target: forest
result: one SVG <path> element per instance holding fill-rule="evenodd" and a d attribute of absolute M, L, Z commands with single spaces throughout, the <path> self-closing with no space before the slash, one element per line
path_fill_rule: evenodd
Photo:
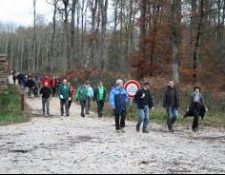
<path fill-rule="evenodd" d="M 33 26 L 27 27 L 19 27 L 13 24 L 0 23 L 0 53 L 7 54 L 10 60 L 13 69 L 22 72 L 50 72 L 65 73 L 69 70 L 82 70 L 91 68 L 99 71 L 108 72 L 115 72 L 127 75 L 131 75 L 139 79 L 146 77 L 163 77 L 172 78 L 178 82 L 186 82 L 189 84 L 198 84 L 203 83 L 217 90 L 221 90 L 225 88 L 225 71 L 224 67 L 225 63 L 225 0 L 131 0 L 127 1 L 121 0 L 46 0 L 47 3 L 53 7 L 52 22 L 47 22 L 44 16 L 38 13 L 36 9 L 36 0 L 33 0 Z"/>

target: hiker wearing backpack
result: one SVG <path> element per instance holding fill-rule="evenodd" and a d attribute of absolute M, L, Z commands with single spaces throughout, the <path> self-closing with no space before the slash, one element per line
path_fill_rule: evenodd
<path fill-rule="evenodd" d="M 125 129 L 124 131 L 125 125 L 125 121 L 127 112 L 126 107 L 126 105 L 128 102 L 129 101 L 127 92 L 126 91 L 123 86 L 123 80 L 120 80 L 120 79 L 116 81 L 116 86 L 112 88 L 110 95 L 110 100 L 109 100 L 111 108 L 113 109 L 115 117 L 116 129 L 117 133 L 121 133 L 119 132 L 125 133 Z"/>
<path fill-rule="evenodd" d="M 193 123 L 192 128 L 194 132 L 198 132 L 199 128 L 199 120 L 200 116 L 204 119 L 205 112 L 208 112 L 208 109 L 205 102 L 202 94 L 201 93 L 201 89 L 200 87 L 196 87 L 195 86 L 194 91 L 191 95 L 191 99 L 189 109 L 186 111 L 188 111 L 185 117 L 190 116 L 194 116 L 194 120 Z"/>
<path fill-rule="evenodd" d="M 68 84 L 67 80 L 65 79 L 64 78 L 63 83 L 59 88 L 58 93 L 60 100 L 61 112 L 61 116 L 64 116 L 64 107 L 65 105 L 66 116 L 68 117 L 70 116 L 69 107 L 69 101 L 71 100 L 70 87 Z M 45 83 L 48 85 L 48 82 Z"/>
<path fill-rule="evenodd" d="M 78 89 L 75 97 L 77 101 L 80 101 L 81 109 L 81 117 L 85 117 L 85 108 L 88 96 L 88 91 L 87 86 L 85 82 L 82 83 L 82 84 Z"/>
<path fill-rule="evenodd" d="M 179 92 L 178 88 L 175 86 L 175 82 L 174 81 L 170 81 L 168 86 L 164 93 L 163 102 L 163 106 L 167 111 L 167 123 L 169 131 L 170 132 L 174 132 L 174 128 L 173 127 L 179 116 L 180 99 Z"/>
<path fill-rule="evenodd" d="M 149 133 L 148 129 L 149 123 L 149 119 L 150 109 L 154 110 L 154 106 L 152 96 L 150 90 L 150 83 L 146 82 L 144 85 L 144 88 L 138 90 L 135 96 L 135 102 L 137 103 L 139 111 L 139 120 L 136 127 L 137 132 L 140 132 L 140 127 L 142 124 L 143 122 L 143 133 Z"/>
<path fill-rule="evenodd" d="M 104 104 L 106 99 L 106 95 L 107 93 L 105 87 L 103 86 L 103 82 L 100 82 L 98 87 L 95 89 L 94 94 L 94 101 L 96 101 L 97 105 L 97 107 L 98 117 L 101 118 L 103 117 L 103 112 Z"/>

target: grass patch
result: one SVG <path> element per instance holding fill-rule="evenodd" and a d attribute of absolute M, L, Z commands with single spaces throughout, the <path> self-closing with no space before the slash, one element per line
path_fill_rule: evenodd
<path fill-rule="evenodd" d="M 28 117 L 24 114 L 26 113 L 22 113 L 20 109 L 20 95 L 15 86 L 11 85 L 9 87 L 9 94 L 7 95 L 1 95 L 0 98 L 0 125 L 7 125 L 17 123 L 21 123 L 29 121 Z"/>

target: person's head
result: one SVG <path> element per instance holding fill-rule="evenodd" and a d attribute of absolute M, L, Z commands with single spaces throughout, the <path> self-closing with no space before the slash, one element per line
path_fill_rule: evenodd
<path fill-rule="evenodd" d="M 46 87 L 48 87 L 48 83 L 46 81 L 44 85 Z"/>
<path fill-rule="evenodd" d="M 199 93 L 201 90 L 201 88 L 196 86 L 194 89 L 195 92 Z"/>
<path fill-rule="evenodd" d="M 56 79 L 56 76 L 53 76 L 53 79 Z"/>
<path fill-rule="evenodd" d="M 32 80 L 32 77 L 30 76 L 29 75 L 28 80 Z"/>
<path fill-rule="evenodd" d="M 149 82 L 145 82 L 144 84 L 144 88 L 147 90 L 151 89 L 150 88 L 150 83 Z"/>
<path fill-rule="evenodd" d="M 48 79 L 48 76 L 46 75 L 43 77 L 46 79 Z"/>
<path fill-rule="evenodd" d="M 101 80 L 99 83 L 100 88 L 101 87 L 103 87 L 103 82 Z"/>
<path fill-rule="evenodd" d="M 67 85 L 68 83 L 67 79 L 64 79 L 63 81 L 63 85 Z"/>
<path fill-rule="evenodd" d="M 119 79 L 116 81 L 116 85 L 118 88 L 122 88 L 124 84 L 123 81 L 124 80 Z"/>
<path fill-rule="evenodd" d="M 86 81 L 86 86 L 90 87 L 91 86 L 91 82 L 90 81 Z"/>
<path fill-rule="evenodd" d="M 173 80 L 169 82 L 169 86 L 170 88 L 174 88 L 175 86 L 175 82 Z"/>

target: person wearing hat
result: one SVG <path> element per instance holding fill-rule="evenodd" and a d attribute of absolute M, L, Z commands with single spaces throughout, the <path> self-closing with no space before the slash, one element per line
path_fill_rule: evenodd
<path fill-rule="evenodd" d="M 154 106 L 152 96 L 150 90 L 150 83 L 146 82 L 145 84 L 144 82 L 144 88 L 138 90 L 135 96 L 135 102 L 137 103 L 139 111 L 139 119 L 138 123 L 136 127 L 137 132 L 140 132 L 140 127 L 142 124 L 143 122 L 143 133 L 149 133 L 148 129 L 149 123 L 149 117 L 150 109 L 154 110 Z"/>
<path fill-rule="evenodd" d="M 123 80 L 120 79 L 116 81 L 116 86 L 112 88 L 111 92 L 110 93 L 110 100 L 109 100 L 111 108 L 112 108 L 114 112 L 115 118 L 116 129 L 117 133 L 121 133 L 119 132 L 125 133 L 125 129 L 124 131 L 125 125 L 125 121 L 127 112 L 126 107 L 126 105 L 128 102 L 129 101 L 127 92 L 126 91 L 123 86 L 124 85 Z"/>

